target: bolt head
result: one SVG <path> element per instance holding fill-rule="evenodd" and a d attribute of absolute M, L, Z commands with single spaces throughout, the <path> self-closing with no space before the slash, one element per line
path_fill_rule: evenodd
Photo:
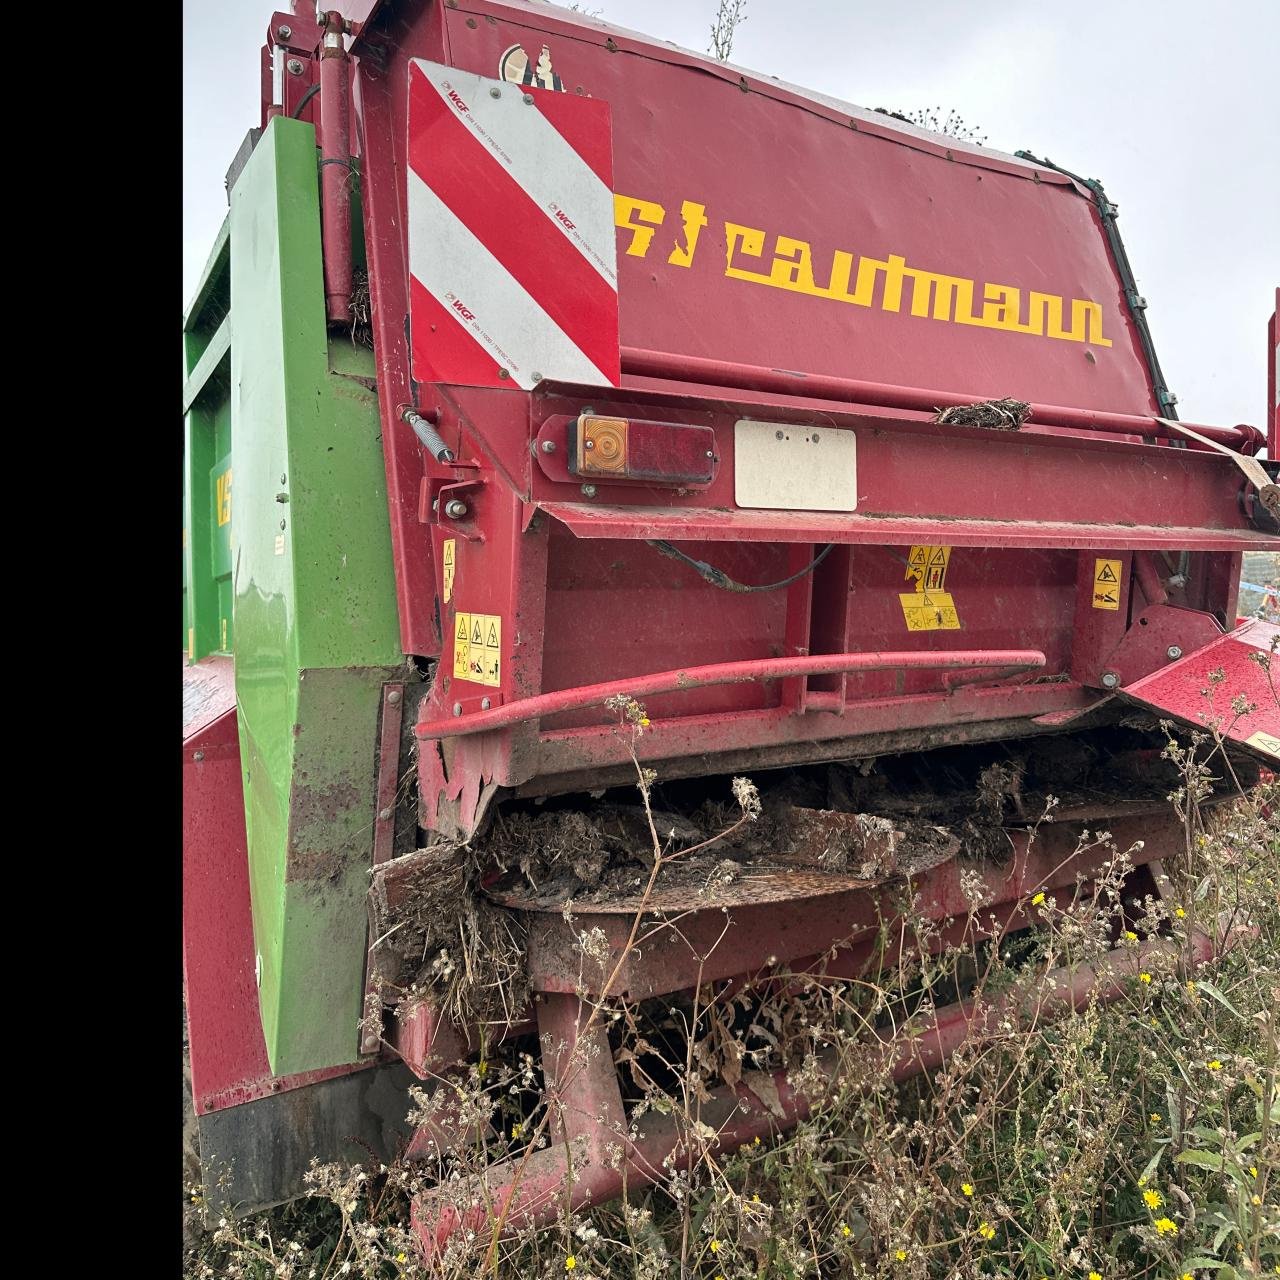
<path fill-rule="evenodd" d="M 447 517 L 455 520 L 460 519 L 468 514 L 468 508 L 466 503 L 459 499 L 452 499 L 445 503 L 445 513 Z"/>
<path fill-rule="evenodd" d="M 481 705 L 482 710 L 487 710 L 491 709 L 491 699 L 487 696 L 482 698 Z"/>
<path fill-rule="evenodd" d="M 286 66 L 289 73 L 296 76 L 302 74 L 303 70 L 303 64 L 300 59 L 292 58 L 287 61 Z"/>
<path fill-rule="evenodd" d="M 1103 688 L 1112 689 L 1118 687 L 1119 683 L 1119 676 L 1114 672 L 1109 671 L 1102 674 L 1100 682 Z"/>
<path fill-rule="evenodd" d="M 556 445 L 554 441 L 550 440 L 544 440 L 541 445 L 542 452 L 549 454 L 556 452 Z"/>
<path fill-rule="evenodd" d="M 501 91 L 496 87 L 490 87 L 489 93 L 492 98 L 497 99 L 501 97 Z"/>
<path fill-rule="evenodd" d="M 583 484 L 581 487 L 582 496 L 589 498 L 595 497 L 597 490 L 595 484 Z"/>
<path fill-rule="evenodd" d="M 387 696 L 387 701 L 389 705 L 397 705 L 400 703 L 402 696 L 400 691 L 396 690 L 391 690 Z"/>
<path fill-rule="evenodd" d="M 462 708 L 460 703 L 455 702 L 452 709 L 454 717 L 460 717 L 462 714 Z"/>
<path fill-rule="evenodd" d="M 589 438 L 583 441 L 583 446 L 584 450 L 592 450 L 596 447 L 593 439 Z"/>
<path fill-rule="evenodd" d="M 290 38 L 292 34 L 291 28 L 287 25 L 281 25 L 277 30 L 277 34 L 280 39 L 286 40 Z"/>
<path fill-rule="evenodd" d="M 523 100 L 524 104 L 529 105 L 533 105 L 534 99 L 531 94 L 527 93 L 523 95 Z"/>
<path fill-rule="evenodd" d="M 203 761 L 205 754 L 203 751 L 197 751 L 193 753 L 193 758 L 196 762 Z"/>
<path fill-rule="evenodd" d="M 543 380 L 543 373 L 534 370 L 531 375 L 531 379 L 535 385 L 539 383 Z"/>
<path fill-rule="evenodd" d="M 1183 652 L 1180 646 L 1174 645 L 1170 645 L 1166 651 L 1166 655 L 1169 660 L 1176 660 L 1182 658 Z"/>

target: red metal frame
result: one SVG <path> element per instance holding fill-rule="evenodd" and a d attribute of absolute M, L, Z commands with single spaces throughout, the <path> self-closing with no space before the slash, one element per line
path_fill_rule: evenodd
<path fill-rule="evenodd" d="M 601 706 L 614 696 L 641 697 L 717 686 L 816 675 L 845 675 L 867 671 L 932 670 L 983 671 L 996 678 L 1044 667 L 1045 654 L 1026 650 L 973 651 L 962 650 L 945 654 L 921 653 L 858 653 L 720 663 L 641 676 L 634 679 L 573 688 L 511 702 L 499 708 L 480 711 L 464 719 L 419 722 L 415 733 L 422 739 L 452 737 L 504 728 L 570 711 Z M 836 709 L 833 703 L 823 702 L 822 709 Z"/>
<path fill-rule="evenodd" d="M 678 354 L 623 347 L 623 372 L 701 385 L 789 395 L 799 394 L 855 404 L 934 413 L 943 408 L 966 406 L 991 397 L 991 388 L 984 393 L 931 390 L 839 377 L 813 375 Z M 1132 436 L 1171 439 L 1177 436 L 1154 418 L 1055 405 L 1031 404 L 1028 421 L 1036 425 L 1054 426 Z M 1206 437 L 1250 454 L 1265 442 L 1263 435 L 1251 426 L 1223 427 L 1189 425 Z"/>
<path fill-rule="evenodd" d="M 426 1192 L 413 1202 L 413 1224 L 428 1258 L 457 1230 L 488 1231 L 501 1219 L 504 1233 L 551 1221 L 560 1213 L 660 1181 L 671 1167 L 686 1168 L 690 1153 L 675 1122 L 654 1113 L 645 1116 L 638 1139 L 630 1139 L 614 1061 L 602 1028 L 594 1027 L 587 1051 L 574 1055 L 590 1011 L 582 996 L 601 993 L 630 940 L 631 913 L 587 910 L 570 925 L 551 911 L 530 914 L 529 961 L 540 1035 L 552 1049 L 544 1054 L 545 1096 L 558 1137 L 548 1148 L 489 1167 L 484 1204 L 460 1203 L 448 1185 Z M 778 966 L 835 978 L 861 977 L 893 962 L 904 939 L 880 931 L 896 914 L 900 883 L 869 892 L 860 890 L 776 904 L 689 913 L 672 929 L 649 929 L 641 957 L 627 956 L 608 994 L 639 1000 L 702 984 L 753 975 L 767 982 Z M 1159 857 L 1177 852 L 1182 831 L 1164 809 L 1159 817 L 1137 815 L 1108 822 L 1114 841 L 1077 852 L 1082 834 L 1077 823 L 1041 827 L 1034 843 L 1027 832 L 1014 833 L 1016 849 L 1009 865 L 975 864 L 988 898 L 979 914 L 971 917 L 958 859 L 929 870 L 909 886 L 918 910 L 939 928 L 928 944 L 933 951 L 967 933 L 991 937 L 1027 925 L 1026 902 L 1036 892 L 1068 897 L 1087 888 L 1120 847 L 1160 877 Z M 963 1042 L 984 1036 L 1010 1013 L 1037 1022 L 1059 1017 L 1093 1000 L 1115 1000 L 1157 954 L 1175 954 L 1194 967 L 1212 957 L 1218 940 L 1198 933 L 1186 949 L 1164 938 L 1112 950 L 1098 961 L 1048 973 L 1033 1004 L 1007 994 L 946 1007 L 900 1048 L 888 1038 L 878 1050 L 896 1083 L 936 1067 Z M 700 1105 L 698 1119 L 716 1131 L 721 1151 L 784 1132 L 809 1115 L 810 1101 L 792 1089 L 783 1070 L 772 1077 L 779 1104 L 771 1109 L 746 1085 L 716 1087 Z M 595 967 L 572 942 L 581 929 L 603 931 L 609 957 Z"/>

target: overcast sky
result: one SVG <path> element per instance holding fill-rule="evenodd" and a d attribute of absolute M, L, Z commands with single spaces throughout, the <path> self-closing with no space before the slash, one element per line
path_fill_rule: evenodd
<path fill-rule="evenodd" d="M 954 109 L 1000 150 L 1028 149 L 1085 176 L 1101 179 L 1120 210 L 1120 226 L 1142 292 L 1162 365 L 1185 420 L 1265 425 L 1267 324 L 1280 278 L 1280 144 L 1274 92 L 1280 37 L 1280 0 L 1110 0 L 1106 4 L 1027 0 L 747 0 L 747 18 L 738 31 L 731 61 L 866 107 Z M 184 304 L 189 298 L 226 209 L 223 176 L 247 129 L 259 121 L 259 54 L 273 5 L 269 0 L 184 0 Z M 716 0 L 590 0 L 582 6 L 608 21 L 704 50 Z"/>

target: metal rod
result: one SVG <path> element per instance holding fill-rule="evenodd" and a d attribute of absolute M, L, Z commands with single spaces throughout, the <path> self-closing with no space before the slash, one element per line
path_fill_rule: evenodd
<path fill-rule="evenodd" d="M 453 463 L 456 459 L 456 455 L 447 445 L 431 423 L 423 416 L 409 407 L 402 412 L 402 419 L 411 427 L 422 444 L 438 463 Z"/>
<path fill-rule="evenodd" d="M 515 701 L 462 718 L 419 722 L 414 732 L 422 740 L 465 735 L 493 730 L 567 711 L 602 705 L 609 698 L 619 695 L 638 697 L 721 685 L 800 676 L 892 670 L 961 670 L 997 668 L 1002 674 L 1045 667 L 1046 655 L 1039 650 L 957 650 L 944 652 L 869 652 L 758 659 L 716 663 L 555 691 Z"/>
<path fill-rule="evenodd" d="M 644 1117 L 639 1140 L 617 1139 L 621 1158 L 612 1162 L 588 1162 L 569 1177 L 565 1147 L 556 1146 L 491 1166 L 484 1175 L 488 1193 L 481 1204 L 456 1205 L 457 1192 L 445 1186 L 422 1193 L 412 1201 L 411 1224 L 428 1259 L 436 1255 L 460 1227 L 481 1234 L 505 1212 L 504 1234 L 554 1220 L 560 1212 L 615 1199 L 624 1191 L 660 1182 L 672 1168 L 686 1168 L 692 1155 L 675 1119 L 651 1112 Z M 1178 955 L 1177 943 L 1161 940 L 1109 951 L 1093 963 L 1046 973 L 1036 997 L 1001 996 L 946 1007 L 913 1040 L 895 1050 L 892 1042 L 870 1043 L 865 1052 L 879 1055 L 896 1083 L 937 1067 L 966 1041 L 977 1045 L 1000 1033 L 1000 1020 L 1011 1017 L 1031 1026 L 1054 1020 L 1094 1002 L 1107 1003 L 1120 997 L 1141 970 L 1157 956 Z M 700 1105 L 698 1118 L 715 1130 L 721 1151 L 729 1152 L 758 1138 L 766 1140 L 808 1118 L 814 1103 L 790 1084 L 786 1070 L 772 1075 L 777 1107 L 771 1111 L 747 1085 L 716 1087 Z M 1213 938 L 1198 931 L 1191 943 L 1196 962 L 1208 961 L 1217 949 Z M 833 1078 L 839 1067 L 836 1050 L 819 1056 L 821 1077 Z M 595 1069 L 616 1071 L 611 1059 Z"/>
<path fill-rule="evenodd" d="M 343 41 L 342 18 L 336 12 L 325 15 L 320 69 L 321 107 L 319 138 L 321 152 L 322 242 L 326 312 L 331 323 L 350 323 L 352 282 L 350 109 L 349 64 Z"/>
<path fill-rule="evenodd" d="M 837 400 L 861 404 L 929 412 L 948 407 L 967 406 L 990 397 L 908 387 L 823 375 L 813 375 L 732 362 L 622 347 L 622 368 L 626 373 L 749 390 Z M 1031 404 L 1030 423 L 1157 438 L 1175 438 L 1173 431 L 1158 418 L 1054 405 Z M 1238 448 L 1256 448 L 1265 442 L 1261 433 L 1251 426 L 1221 427 L 1197 425 L 1193 428 L 1207 439 Z"/>

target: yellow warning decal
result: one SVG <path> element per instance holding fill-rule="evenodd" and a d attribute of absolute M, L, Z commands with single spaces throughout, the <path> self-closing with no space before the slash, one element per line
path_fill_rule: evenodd
<path fill-rule="evenodd" d="M 1280 760 L 1280 736 L 1262 731 L 1257 731 L 1245 740 L 1245 744 L 1256 748 Z"/>
<path fill-rule="evenodd" d="M 914 592 L 899 595 L 908 631 L 960 629 L 960 623 L 952 595 L 944 589 L 952 548 L 948 546 L 911 546 L 905 576 L 915 581 Z"/>
<path fill-rule="evenodd" d="M 453 678 L 496 687 L 501 684 L 501 616 L 459 612 L 455 617 Z"/>
<path fill-rule="evenodd" d="M 445 603 L 449 603 L 452 599 L 455 571 L 456 540 L 451 538 L 444 541 L 443 546 L 443 593 Z"/>
<path fill-rule="evenodd" d="M 960 630 L 960 624 L 952 596 L 947 592 L 920 592 L 922 593 L 899 594 L 908 631 L 935 630 Z"/>
<path fill-rule="evenodd" d="M 1123 568 L 1122 560 L 1095 559 L 1095 567 L 1092 606 L 1096 609 L 1118 611 L 1120 607 L 1120 591 Z"/>

